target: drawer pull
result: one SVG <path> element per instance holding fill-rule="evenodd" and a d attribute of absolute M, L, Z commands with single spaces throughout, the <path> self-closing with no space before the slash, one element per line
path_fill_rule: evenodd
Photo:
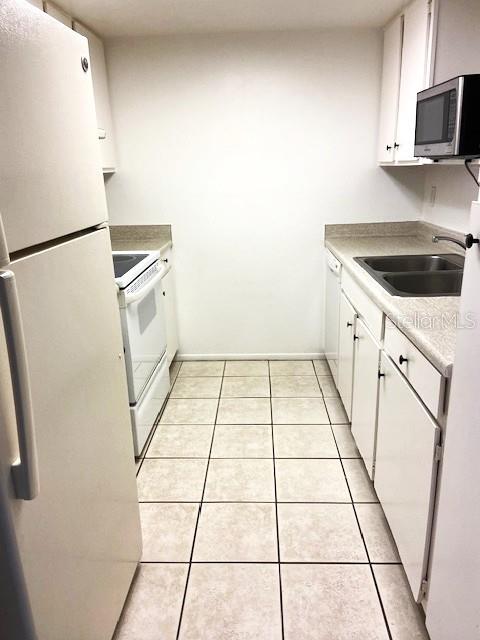
<path fill-rule="evenodd" d="M 349 322 L 346 323 L 347 328 L 350 327 L 354 326 L 353 325 L 353 323 Z"/>
<path fill-rule="evenodd" d="M 400 355 L 399 360 L 400 365 L 401 365 L 406 362 L 408 362 L 408 359 L 404 357 L 402 356 L 404 355 Z"/>

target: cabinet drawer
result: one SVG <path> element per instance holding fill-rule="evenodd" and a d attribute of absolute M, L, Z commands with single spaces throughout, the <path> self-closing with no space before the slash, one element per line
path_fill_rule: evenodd
<path fill-rule="evenodd" d="M 363 290 L 344 269 L 342 273 L 342 278 L 341 280 L 342 288 L 353 305 L 359 316 L 364 322 L 376 340 L 380 341 L 383 336 L 383 312 L 377 306 L 368 296 Z"/>
<path fill-rule="evenodd" d="M 427 407 L 435 417 L 439 418 L 443 412 L 443 401 L 445 380 L 440 373 L 396 326 L 387 317 L 385 325 L 384 349 L 403 373 Z"/>

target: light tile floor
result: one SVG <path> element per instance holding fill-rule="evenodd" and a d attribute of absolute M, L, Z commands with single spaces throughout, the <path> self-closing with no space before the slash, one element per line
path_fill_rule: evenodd
<path fill-rule="evenodd" d="M 172 392 L 143 458 L 137 461 L 139 497 L 144 543 L 143 558 L 116 632 L 115 640 L 229 640 L 236 637 L 245 640 L 429 640 L 419 609 L 414 603 L 387 522 L 352 437 L 347 418 L 325 361 L 233 361 L 172 363 Z"/>

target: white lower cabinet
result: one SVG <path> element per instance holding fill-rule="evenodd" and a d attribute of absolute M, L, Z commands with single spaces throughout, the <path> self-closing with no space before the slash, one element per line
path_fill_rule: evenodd
<path fill-rule="evenodd" d="M 172 254 L 169 249 L 167 252 L 161 254 L 161 258 L 165 263 L 167 267 L 167 271 L 165 275 L 162 279 L 162 284 L 165 306 L 164 305 L 167 337 L 167 360 L 169 367 L 173 360 L 178 349 L 178 342 L 177 319 L 174 275 L 172 259 Z"/>
<path fill-rule="evenodd" d="M 391 529 L 414 596 L 417 601 L 422 600 L 422 582 L 426 575 L 437 471 L 436 453 L 440 430 L 402 375 L 386 355 L 381 356 L 381 376 L 379 384 L 378 421 L 374 485 Z"/>
<path fill-rule="evenodd" d="M 337 387 L 343 403 L 346 412 L 349 419 L 351 420 L 354 354 L 354 339 L 355 323 L 357 315 L 355 310 L 345 295 L 342 290 L 340 302 L 339 329 L 338 370 L 338 383 Z"/>
<path fill-rule="evenodd" d="M 370 333 L 362 320 L 357 318 L 356 323 L 354 347 L 354 363 L 352 409 L 352 433 L 371 479 L 374 477 L 374 464 L 376 437 L 378 389 L 378 374 L 380 354 L 380 347 Z"/>

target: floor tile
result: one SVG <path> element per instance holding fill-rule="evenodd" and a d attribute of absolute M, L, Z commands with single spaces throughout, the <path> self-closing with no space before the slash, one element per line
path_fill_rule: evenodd
<path fill-rule="evenodd" d="M 272 397 L 285 398 L 313 398 L 322 396 L 316 376 L 312 375 L 310 376 L 271 376 Z"/>
<path fill-rule="evenodd" d="M 197 502 L 201 500 L 207 463 L 207 459 L 145 459 L 137 478 L 139 501 L 175 501 Z"/>
<path fill-rule="evenodd" d="M 226 361 L 224 376 L 269 376 L 268 361 Z"/>
<path fill-rule="evenodd" d="M 176 636 L 188 569 L 188 564 L 168 564 L 141 564 L 133 584 L 115 635 L 115 640 L 174 640 Z"/>
<path fill-rule="evenodd" d="M 373 569 L 393 640 L 429 640 L 429 636 L 426 630 L 420 608 L 415 604 L 402 565 L 374 565 Z"/>
<path fill-rule="evenodd" d="M 275 424 L 273 428 L 274 433 L 275 455 L 278 458 L 338 458 L 338 451 L 329 425 L 281 425 Z"/>
<path fill-rule="evenodd" d="M 322 398 L 308 398 L 304 399 L 290 398 L 272 398 L 272 404 L 273 420 L 274 424 L 329 424 L 329 421 L 325 406 Z"/>
<path fill-rule="evenodd" d="M 354 502 L 379 502 L 372 483 L 367 473 L 363 460 L 359 459 L 344 459 L 343 464 L 348 483 L 352 496 Z"/>
<path fill-rule="evenodd" d="M 139 503 L 142 529 L 143 549 L 142 562 L 189 562 L 191 554 L 199 504 L 179 504 Z"/>
<path fill-rule="evenodd" d="M 313 363 L 315 370 L 316 374 L 319 376 L 326 375 L 331 376 L 331 372 L 326 359 L 322 359 L 324 360 L 314 360 Z"/>
<path fill-rule="evenodd" d="M 195 541 L 193 561 L 249 562 L 278 562 L 275 504 L 237 503 L 208 503 L 203 504 Z"/>
<path fill-rule="evenodd" d="M 178 378 L 172 390 L 170 397 L 178 399 L 187 398 L 193 399 L 214 398 L 219 398 L 222 377 L 186 377 L 188 376 Z"/>
<path fill-rule="evenodd" d="M 340 398 L 325 398 L 325 402 L 329 417 L 332 424 L 349 424 L 349 420 L 344 408 L 342 402 Z"/>
<path fill-rule="evenodd" d="M 212 399 L 169 399 L 161 418 L 161 423 L 170 424 L 214 424 L 217 408 L 218 400 Z"/>
<path fill-rule="evenodd" d="M 183 361 L 179 374 L 179 377 L 190 376 L 222 376 L 223 374 L 225 363 L 222 361 Z"/>
<path fill-rule="evenodd" d="M 312 362 L 307 360 L 303 361 L 292 361 L 270 361 L 269 365 L 270 367 L 270 376 L 276 376 L 285 375 L 289 376 L 302 375 L 314 375 L 315 371 Z"/>
<path fill-rule="evenodd" d="M 365 504 L 357 503 L 355 507 L 362 532 L 367 548 L 371 562 L 377 563 L 400 562 L 398 552 L 382 508 L 380 504 Z"/>
<path fill-rule="evenodd" d="M 307 565 L 281 565 L 285 640 L 389 640 L 370 569 L 367 565 Z"/>
<path fill-rule="evenodd" d="M 332 423 L 332 428 L 339 451 L 342 458 L 360 458 L 360 454 L 358 450 L 352 434 L 350 425 L 346 424 L 336 425 Z"/>
<path fill-rule="evenodd" d="M 270 385 L 268 376 L 264 376 L 262 377 L 229 377 L 224 379 L 222 390 L 222 397 L 233 398 L 270 398 Z"/>
<path fill-rule="evenodd" d="M 291 502 L 350 502 L 350 497 L 344 475 L 339 460 L 307 460 L 281 459 L 275 461 L 277 494 L 278 501 Z"/>
<path fill-rule="evenodd" d="M 318 379 L 322 393 L 324 397 L 338 397 L 339 394 L 334 381 L 332 377 L 327 375 L 328 376 L 319 376 Z"/>
<path fill-rule="evenodd" d="M 157 429 L 147 450 L 146 457 L 167 457 L 186 458 L 191 457 L 208 458 L 212 439 L 213 429 L 213 425 L 190 425 L 160 424 Z"/>
<path fill-rule="evenodd" d="M 367 557 L 353 509 L 352 504 L 278 504 L 280 556 L 282 562 L 368 562 Z"/>
<path fill-rule="evenodd" d="M 272 458 L 273 456 L 271 425 L 216 425 L 212 451 L 212 458 Z"/>
<path fill-rule="evenodd" d="M 217 419 L 217 424 L 270 424 L 271 418 L 270 400 L 266 398 L 237 398 L 233 399 L 227 398 L 221 398 L 220 401 Z"/>
<path fill-rule="evenodd" d="M 239 639 L 244 640 L 280 640 L 282 636 L 281 628 L 279 581 L 278 566 L 257 564 L 194 564 L 192 567 L 186 597 L 180 635 L 180 640 L 197 640 L 204 638 L 211 640 Z"/>
<path fill-rule="evenodd" d="M 275 500 L 274 491 L 273 461 L 264 459 L 231 459 L 227 460 L 217 459 L 211 459 L 209 466 L 205 495 L 205 501 L 233 501 L 270 502 Z"/>

